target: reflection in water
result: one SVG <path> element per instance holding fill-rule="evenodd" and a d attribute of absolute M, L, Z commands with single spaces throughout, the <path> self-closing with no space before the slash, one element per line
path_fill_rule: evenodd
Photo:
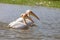
<path fill-rule="evenodd" d="M 12 5 L 8 4 L 10 5 L 6 4 L 0 4 L 0 22 L 1 20 L 0 25 L 0 40 L 60 40 L 60 9 L 54 9 L 42 7 L 33 6 L 35 7 L 31 6 L 30 7 L 28 6 L 22 6 L 16 5 Z M 31 31 L 27 32 L 26 31 L 24 32 L 20 32 L 20 29 L 15 29 L 7 28 L 8 23 L 18 18 L 22 12 L 24 12 L 28 9 L 30 9 L 37 14 L 40 18 L 41 19 L 40 22 L 36 20 L 34 20 L 38 26 L 37 27 L 33 27 L 29 29 Z M 35 19 L 34 17 L 33 19 Z"/>
<path fill-rule="evenodd" d="M 11 29 L 6 27 L 7 26 L 7 24 L 1 24 L 2 26 L 5 25 L 4 27 L 6 28 L 1 27 L 2 29 L 0 29 L 0 37 L 1 39 L 5 40 L 5 39 L 9 39 L 9 40 L 12 39 L 12 40 L 19 40 L 19 39 L 22 39 L 25 40 L 25 39 L 28 40 L 28 39 L 33 39 L 34 40 L 36 39 L 37 40 L 37 39 L 40 39 L 43 38 L 41 36 L 44 36 L 44 35 L 42 35 L 42 33 L 35 32 L 35 31 L 37 27 L 34 27 L 34 29 L 33 28 L 30 28 L 30 31 L 28 32 L 25 31 L 25 32 L 20 32 L 20 29 Z M 37 30 L 37 31 L 39 31 Z M 41 37 L 41 38 L 40 38 Z"/>

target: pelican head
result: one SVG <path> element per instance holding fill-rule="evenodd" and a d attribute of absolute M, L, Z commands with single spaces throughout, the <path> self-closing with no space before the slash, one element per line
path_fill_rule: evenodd
<path fill-rule="evenodd" d="M 26 13 L 28 16 L 32 15 L 33 16 L 39 20 L 40 20 L 38 16 L 31 10 L 27 10 Z"/>
<path fill-rule="evenodd" d="M 29 10 L 26 10 L 26 13 L 31 13 L 33 11 Z"/>
<path fill-rule="evenodd" d="M 34 23 L 34 22 L 30 17 L 30 15 L 34 16 L 36 18 L 40 21 L 39 17 L 30 10 L 25 11 L 27 12 L 21 14 L 20 17 L 22 17 L 25 24 L 27 24 L 25 19 L 29 19 L 30 20 Z"/>

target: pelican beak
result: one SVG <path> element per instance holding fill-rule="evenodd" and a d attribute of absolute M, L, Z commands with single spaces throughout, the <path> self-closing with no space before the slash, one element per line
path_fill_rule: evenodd
<path fill-rule="evenodd" d="M 30 14 L 36 18 L 40 21 L 39 17 L 34 13 L 32 11 Z"/>
<path fill-rule="evenodd" d="M 36 18 L 40 21 L 39 17 L 34 13 L 30 10 L 27 10 L 26 12 L 28 16 L 32 15 L 33 16 Z"/>

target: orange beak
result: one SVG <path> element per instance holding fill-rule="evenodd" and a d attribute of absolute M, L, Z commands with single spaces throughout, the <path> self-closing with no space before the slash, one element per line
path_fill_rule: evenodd
<path fill-rule="evenodd" d="M 27 10 L 26 12 L 28 16 L 32 15 L 33 16 L 39 20 L 40 21 L 39 17 L 30 10 Z"/>

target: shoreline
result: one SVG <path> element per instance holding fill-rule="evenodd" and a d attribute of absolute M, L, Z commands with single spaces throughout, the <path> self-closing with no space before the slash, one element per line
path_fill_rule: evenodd
<path fill-rule="evenodd" d="M 4 3 L 0 3 L 0 5 L 8 5 L 19 6 L 23 6 L 34 7 L 40 7 L 45 8 L 43 7 L 48 8 L 55 9 L 59 9 L 60 11 L 60 8 L 52 7 L 40 6 L 34 5 L 36 6 L 25 5 L 13 4 Z"/>
<path fill-rule="evenodd" d="M 12 4 L 16 5 L 14 4 L 19 5 L 23 5 L 34 6 L 38 6 L 51 7 L 56 8 L 60 8 L 60 1 L 55 1 L 43 0 L 37 0 L 39 1 L 35 0 L 30 0 L 32 1 L 28 0 L 30 1 L 26 0 L 5 0 L 7 1 L 1 0 L 0 3 L 11 4 Z"/>

